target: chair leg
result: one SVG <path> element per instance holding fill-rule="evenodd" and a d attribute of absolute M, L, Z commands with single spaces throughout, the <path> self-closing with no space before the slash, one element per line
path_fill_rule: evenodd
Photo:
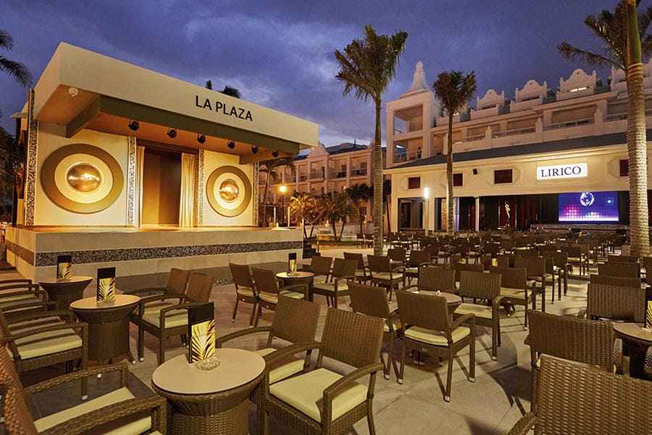
<path fill-rule="evenodd" d="M 371 435 L 375 435 L 376 433 L 375 429 L 375 425 L 373 417 L 373 412 L 372 403 L 370 400 L 368 403 L 368 408 L 367 417 L 369 433 Z"/>
<path fill-rule="evenodd" d="M 159 339 L 158 361 L 158 365 L 164 364 L 165 360 L 165 338 L 162 334 L 161 336 L 160 334 Z"/>
<path fill-rule="evenodd" d="M 255 308 L 255 313 L 253 327 L 256 328 L 258 324 L 259 317 L 260 317 L 262 313 L 262 309 L 260 305 L 259 304 L 256 310 Z"/>
<path fill-rule="evenodd" d="M 452 349 L 449 348 L 449 352 L 447 376 L 447 380 L 446 391 L 444 399 L 446 402 L 450 402 L 451 389 L 452 379 L 453 363 L 454 355 Z"/>
<path fill-rule="evenodd" d="M 257 303 L 254 303 L 253 306 L 250 316 L 249 321 L 249 325 L 250 327 L 253 326 L 256 309 L 257 309 L 258 305 Z"/>
<path fill-rule="evenodd" d="M 497 328 L 495 324 L 492 333 L 492 355 L 491 357 L 493 361 L 497 360 L 497 353 L 498 341 L 500 334 L 498 327 Z"/>
<path fill-rule="evenodd" d="M 471 330 L 470 355 L 469 356 L 470 376 L 469 381 L 473 383 L 475 382 L 475 340 L 476 342 L 475 335 L 475 329 L 473 326 Z"/>
<path fill-rule="evenodd" d="M 139 324 L 138 329 L 138 340 L 137 345 L 138 349 L 137 350 L 139 361 L 144 361 L 144 329 Z"/>
<path fill-rule="evenodd" d="M 401 361 L 400 372 L 397 376 L 397 382 L 400 384 L 404 383 L 403 382 L 404 373 L 405 359 L 406 348 L 404 343 L 403 342 L 401 357 Z"/>
<path fill-rule="evenodd" d="M 232 317 L 232 323 L 235 323 L 236 319 L 238 305 L 239 303 L 239 301 L 236 296 L 236 299 L 235 304 Z"/>

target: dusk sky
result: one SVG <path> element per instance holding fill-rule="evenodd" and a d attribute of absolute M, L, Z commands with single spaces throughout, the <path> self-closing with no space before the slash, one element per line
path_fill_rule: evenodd
<path fill-rule="evenodd" d="M 595 42 L 582 23 L 587 14 L 613 8 L 617 0 L 430 0 L 426 1 L 382 0 L 311 1 L 301 0 L 250 1 L 146 0 L 50 0 L 0 0 L 0 26 L 14 37 L 15 49 L 2 55 L 26 64 L 37 80 L 60 41 L 64 41 L 187 81 L 202 84 L 210 78 L 219 90 L 226 84 L 239 88 L 244 99 L 310 120 L 320 125 L 320 140 L 328 146 L 347 141 L 369 142 L 373 135 L 374 113 L 372 105 L 342 94 L 342 86 L 335 78 L 338 68 L 332 53 L 361 35 L 364 24 L 372 24 L 381 34 L 403 29 L 409 34 L 406 51 L 401 59 L 396 79 L 385 94 L 385 101 L 395 99 L 409 87 L 416 61 L 423 60 L 429 84 L 444 70 L 476 70 L 479 96 L 488 89 L 505 90 L 508 98 L 529 79 L 547 80 L 549 88 L 556 89 L 562 76 L 567 77 L 576 67 L 583 66 L 589 73 L 592 68 L 566 61 L 557 53 L 556 45 L 563 41 L 595 48 Z M 8 75 L 0 73 L 0 125 L 13 133 L 13 123 L 8 116 L 22 108 L 27 91 Z M 599 76 L 606 82 L 609 71 L 598 71 Z"/>

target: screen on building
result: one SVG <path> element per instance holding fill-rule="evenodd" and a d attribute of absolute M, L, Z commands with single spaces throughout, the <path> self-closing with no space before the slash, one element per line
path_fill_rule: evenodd
<path fill-rule="evenodd" d="M 579 193 L 565 193 L 559 194 L 559 222 L 618 222 L 619 218 L 618 203 L 618 197 L 617 192 L 581 192 Z"/>

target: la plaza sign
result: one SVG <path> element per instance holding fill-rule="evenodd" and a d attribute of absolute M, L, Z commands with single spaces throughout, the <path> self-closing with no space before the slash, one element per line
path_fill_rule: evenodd
<path fill-rule="evenodd" d="M 575 164 L 570 164 L 547 166 L 537 166 L 537 180 L 567 179 L 570 178 L 583 178 L 588 176 L 588 167 L 587 163 L 573 163 Z"/>

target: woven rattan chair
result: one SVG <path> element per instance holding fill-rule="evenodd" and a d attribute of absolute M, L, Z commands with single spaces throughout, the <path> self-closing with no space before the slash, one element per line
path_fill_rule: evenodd
<path fill-rule="evenodd" d="M 500 274 L 502 277 L 501 294 L 503 297 L 503 303 L 507 304 L 524 306 L 525 310 L 524 329 L 527 329 L 528 323 L 528 305 L 531 300 L 532 304 L 532 310 L 536 309 L 536 291 L 528 287 L 527 282 L 527 268 L 510 268 L 492 267 L 488 270 L 493 274 Z M 542 302 L 543 309 L 545 312 L 545 302 Z"/>
<path fill-rule="evenodd" d="M 405 361 L 405 354 L 407 350 L 411 350 L 448 360 L 447 384 L 445 388 L 444 399 L 446 403 L 450 401 L 452 381 L 453 361 L 456 354 L 466 346 L 470 346 L 469 363 L 469 382 L 475 382 L 475 315 L 467 314 L 457 317 L 452 324 L 445 297 L 416 294 L 404 291 L 398 291 L 397 296 L 399 314 L 403 328 L 403 344 L 400 374 L 399 378 L 403 380 Z"/>
<path fill-rule="evenodd" d="M 642 264 L 645 270 L 645 280 L 646 284 L 651 285 L 652 285 L 652 257 L 643 257 L 642 260 Z"/>
<path fill-rule="evenodd" d="M 8 308 L 11 308 L 13 313 L 31 309 L 33 304 L 38 305 L 48 300 L 48 295 L 46 291 L 41 289 L 38 284 L 34 284 L 30 279 L 12 279 L 10 280 L 0 280 L 0 309 L 7 311 Z"/>
<path fill-rule="evenodd" d="M 587 301 L 587 308 L 586 313 L 589 319 L 603 319 L 618 320 L 643 323 L 645 321 L 646 301 L 648 299 L 649 291 L 645 289 L 630 287 L 620 287 L 616 286 L 590 283 L 588 286 Z"/>
<path fill-rule="evenodd" d="M 313 256 L 311 260 L 311 263 L 308 269 L 311 272 L 315 275 L 313 281 L 314 283 L 321 282 L 327 282 L 331 272 L 331 268 L 333 261 L 333 257 Z"/>
<path fill-rule="evenodd" d="M 387 255 L 389 257 L 392 269 L 395 270 L 403 271 L 403 269 L 406 265 L 407 259 L 407 250 L 401 247 L 399 248 L 392 248 L 388 250 Z"/>
<path fill-rule="evenodd" d="M 455 281 L 458 286 L 461 279 L 461 274 L 466 271 L 471 272 L 483 272 L 484 268 L 483 264 L 469 264 L 455 263 L 450 265 L 451 269 L 455 271 Z"/>
<path fill-rule="evenodd" d="M 153 295 L 172 294 L 184 294 L 186 291 L 190 272 L 187 270 L 175 268 L 171 268 L 168 278 L 167 283 L 165 287 L 149 287 L 126 291 L 125 294 L 130 294 L 142 297 Z"/>
<path fill-rule="evenodd" d="M 258 297 L 255 291 L 253 280 L 249 266 L 230 263 L 229 265 L 236 291 L 236 299 L 232 318 L 232 322 L 235 322 L 239 302 L 247 303 L 252 305 L 252 309 L 249 321 L 249 325 L 252 326 L 258 303 Z"/>
<path fill-rule="evenodd" d="M 508 268 L 509 267 L 514 267 L 517 256 L 515 255 L 508 254 L 505 254 L 497 256 L 497 260 L 496 263 L 498 267 Z"/>
<path fill-rule="evenodd" d="M 158 356 L 158 365 L 162 364 L 165 360 L 165 339 L 175 336 L 183 336 L 187 335 L 188 321 L 187 309 L 210 300 L 214 279 L 210 276 L 203 274 L 192 272 L 189 279 L 188 287 L 185 294 L 177 295 L 170 294 L 147 297 L 140 300 L 138 308 L 138 353 L 140 362 L 144 360 L 144 333 L 148 332 L 158 338 L 159 343 Z M 177 298 L 177 304 L 171 301 Z"/>
<path fill-rule="evenodd" d="M 652 433 L 652 415 L 649 411 L 652 407 L 652 383 L 606 372 L 560 359 L 543 355 L 541 359 L 541 369 L 537 384 L 537 405 L 536 412 L 527 414 L 519 420 L 508 435 L 527 435 L 533 428 L 535 434 L 556 435 L 638 435 Z"/>
<path fill-rule="evenodd" d="M 577 245 L 573 245 L 562 249 L 564 251 L 568 254 L 568 263 L 571 267 L 577 265 L 580 270 L 580 275 L 584 275 L 585 265 L 585 260 L 582 253 L 582 248 Z"/>
<path fill-rule="evenodd" d="M 413 285 L 403 288 L 407 291 L 440 291 L 450 293 L 456 293 L 455 280 L 456 270 L 446 269 L 440 266 L 430 266 L 426 267 L 421 267 L 420 274 L 417 285 Z"/>
<path fill-rule="evenodd" d="M 399 371 L 397 363 L 394 357 L 394 344 L 396 340 L 401 334 L 401 327 L 400 320 L 396 314 L 391 312 L 386 291 L 382 288 L 354 283 L 350 283 L 350 290 L 351 306 L 354 312 L 364 314 L 383 319 L 384 323 L 383 327 L 384 331 L 383 337 L 383 341 L 387 346 L 387 362 L 383 357 L 381 348 L 381 361 L 385 379 L 389 380 L 392 366 L 399 385 L 402 384 L 402 379 L 399 375 Z"/>
<path fill-rule="evenodd" d="M 337 309 L 339 298 L 348 295 L 348 287 L 347 280 L 356 280 L 357 260 L 335 258 L 331 275 L 327 282 L 317 282 L 313 284 L 313 294 L 318 294 L 326 297 L 327 305 Z"/>
<path fill-rule="evenodd" d="M 424 250 L 418 251 L 415 250 L 411 251 L 409 259 L 407 261 L 405 269 L 405 276 L 410 284 L 413 278 L 419 278 L 420 270 L 424 267 L 431 264 L 431 259 L 430 252 Z"/>
<path fill-rule="evenodd" d="M 295 299 L 307 299 L 308 291 L 308 284 L 304 283 L 279 288 L 279 284 L 273 271 L 269 269 L 252 268 L 252 272 L 257 295 L 259 299 L 258 307 L 254 319 L 254 327 L 258 327 L 258 322 L 263 308 L 275 311 L 279 295 Z"/>
<path fill-rule="evenodd" d="M 631 287 L 639 289 L 641 288 L 641 279 L 634 277 L 618 277 L 606 275 L 602 275 L 590 274 L 590 283 L 594 284 L 598 284 L 614 286 L 627 287 Z"/>
<path fill-rule="evenodd" d="M 398 289 L 401 284 L 405 285 L 405 277 L 402 272 L 398 272 L 392 268 L 389 257 L 382 256 L 368 255 L 368 260 L 371 279 L 371 283 L 382 287 L 386 288 L 389 294 L 389 299 L 391 302 L 394 288 Z"/>
<path fill-rule="evenodd" d="M 516 258 L 514 268 L 525 268 L 527 272 L 527 285 L 533 293 L 540 294 L 542 303 L 542 310 L 545 311 L 545 304 L 546 286 L 549 284 L 552 288 L 552 295 L 551 300 L 553 303 L 555 298 L 554 291 L 554 273 L 552 273 L 552 263 L 549 269 L 547 265 L 548 260 L 542 257 L 529 257 L 527 258 Z"/>
<path fill-rule="evenodd" d="M 364 261 L 364 257 L 362 253 L 354 253 L 344 252 L 344 258 L 350 260 L 355 260 L 357 264 L 356 271 L 356 280 L 364 283 L 365 282 L 371 279 Z"/>
<path fill-rule="evenodd" d="M 491 353 L 493 361 L 497 359 L 497 351 L 501 341 L 500 318 L 500 307 L 502 302 L 501 289 L 501 275 L 489 273 L 464 271 L 461 275 L 459 294 L 463 300 L 462 304 L 457 308 L 453 314 L 454 318 L 468 314 L 475 314 L 475 324 L 492 328 L 492 349 Z M 464 298 L 471 298 L 473 303 L 464 302 Z"/>
<path fill-rule="evenodd" d="M 532 371 L 532 387 L 533 395 L 536 394 L 536 381 L 540 355 L 544 354 L 586 364 L 597 366 L 606 371 L 614 371 L 614 353 L 615 335 L 612 326 L 607 322 L 592 321 L 568 316 L 559 316 L 531 310 L 529 335 L 526 341 L 530 347 Z M 536 406 L 536 396 L 533 396 L 532 405 L 532 411 Z"/>
<path fill-rule="evenodd" d="M 6 348 L 3 344 L 0 348 L 0 393 L 3 398 L 3 417 L 4 429 L 11 435 L 55 434 L 68 435 L 107 433 L 112 428 L 114 434 L 148 433 L 159 435 L 166 433 L 166 423 L 167 405 L 166 400 L 158 396 L 151 396 L 136 399 L 127 387 L 128 369 L 125 363 L 82 370 L 61 376 L 24 388 L 14 368 Z M 120 375 L 120 388 L 81 404 L 38 419 L 33 413 L 29 405 L 32 397 L 40 393 L 67 383 L 81 380 L 117 371 Z"/>
<path fill-rule="evenodd" d="M 640 263 L 605 263 L 598 265 L 598 274 L 603 276 L 626 277 L 633 277 L 640 278 Z"/>
<path fill-rule="evenodd" d="M 557 273 L 558 277 L 558 296 L 560 300 L 562 296 L 561 287 L 562 280 L 564 286 L 564 290 L 563 294 L 566 295 L 568 288 L 568 278 L 569 270 L 570 266 L 568 262 L 568 254 L 565 252 L 556 252 L 554 259 L 554 269 Z"/>
<path fill-rule="evenodd" d="M 289 356 L 308 350 L 319 349 L 315 370 L 270 385 L 268 372 L 262 383 L 265 392 L 264 415 L 263 425 L 265 435 L 269 433 L 267 420 L 269 413 L 301 434 L 344 434 L 356 422 L 367 417 L 370 435 L 376 434 L 373 418 L 373 401 L 377 371 L 382 370 L 382 365 L 378 360 L 383 338 L 383 321 L 378 318 L 336 309 L 328 309 L 321 342 L 310 345 L 296 345 L 278 353 L 276 357 L 267 359 L 267 364 L 272 364 Z M 324 358 L 330 358 L 356 369 L 344 376 L 323 367 Z M 370 379 L 367 385 L 357 381 L 364 378 Z"/>

